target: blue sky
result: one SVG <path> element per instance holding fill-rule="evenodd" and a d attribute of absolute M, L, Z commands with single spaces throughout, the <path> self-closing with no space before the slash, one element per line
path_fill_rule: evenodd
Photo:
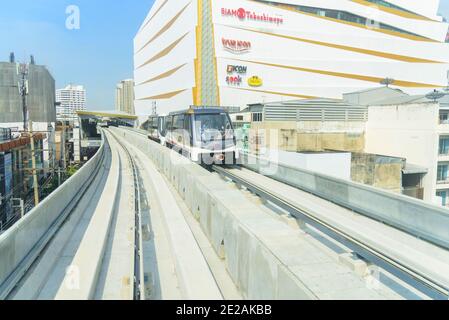
<path fill-rule="evenodd" d="M 10 1 L 2 0 L 0 14 L 0 61 L 8 60 L 10 51 L 16 52 L 16 60 L 28 61 L 30 53 L 35 55 L 36 63 L 46 65 L 55 79 L 57 87 L 62 87 L 69 83 L 85 85 L 87 92 L 88 108 L 92 110 L 110 110 L 114 108 L 115 90 L 116 83 L 124 78 L 133 78 L 133 38 L 152 5 L 154 0 L 26 0 Z M 66 8 L 70 5 L 77 5 L 80 10 L 80 30 L 67 30 L 66 25 Z"/>
<path fill-rule="evenodd" d="M 106 110 L 114 108 L 114 91 L 116 83 L 123 79 L 133 77 L 133 38 L 155 0 L 18 0 L 14 1 L 2 0 L 0 15 L 0 61 L 6 61 L 11 51 L 15 51 L 17 60 L 28 61 L 30 54 L 34 54 L 38 64 L 42 64 L 47 66 L 56 80 L 57 87 L 62 87 L 69 83 L 85 85 L 87 90 L 88 108 L 92 110 Z M 67 30 L 65 26 L 67 16 L 66 9 L 70 5 L 77 5 L 80 9 L 81 26 L 79 30 Z M 449 18 L 449 0 L 441 0 L 440 13 Z"/>

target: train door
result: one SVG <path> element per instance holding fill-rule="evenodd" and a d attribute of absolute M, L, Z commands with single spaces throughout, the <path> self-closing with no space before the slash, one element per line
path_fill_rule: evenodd
<path fill-rule="evenodd" d="M 165 129 L 165 138 L 166 144 L 171 148 L 174 142 L 173 139 L 173 132 L 172 134 L 173 126 L 173 116 L 167 116 L 166 120 Z"/>
<path fill-rule="evenodd" d="M 184 126 L 184 115 L 182 114 L 178 114 L 180 115 L 175 115 L 173 118 L 173 128 L 172 132 L 173 136 L 173 140 L 174 144 L 179 148 L 178 152 L 182 150 L 184 146 L 183 136 Z"/>
<path fill-rule="evenodd" d="M 192 116 L 190 115 L 185 115 L 184 121 L 183 140 L 184 150 L 186 150 L 186 156 L 190 157 L 192 146 L 193 148 L 192 141 L 192 120 Z"/>
<path fill-rule="evenodd" d="M 160 116 L 159 118 L 158 116 L 158 133 L 161 145 L 165 145 L 166 128 L 166 124 L 165 121 L 166 117 L 164 117 Z"/>

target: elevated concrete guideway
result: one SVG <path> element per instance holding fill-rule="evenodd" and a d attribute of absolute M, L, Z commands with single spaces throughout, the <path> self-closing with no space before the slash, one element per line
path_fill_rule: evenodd
<path fill-rule="evenodd" d="M 76 300 L 99 299 L 134 299 L 136 289 L 142 292 L 140 298 L 153 299 L 222 299 L 222 295 L 200 250 L 186 223 L 179 223 L 181 214 L 169 192 L 163 193 L 160 200 L 155 190 L 165 187 L 163 183 L 148 188 L 148 177 L 135 165 L 137 176 L 133 176 L 131 159 L 139 159 L 130 154 L 126 147 L 106 129 L 103 134 L 104 142 L 97 154 L 73 178 L 91 174 L 93 178 L 81 199 L 74 199 L 75 206 L 68 209 L 61 224 L 50 226 L 43 212 L 47 206 L 38 207 L 28 216 L 38 220 L 44 230 L 45 246 L 38 247 L 34 246 L 27 247 L 13 246 L 0 251 L 6 256 L 3 261 L 8 262 L 8 256 L 24 256 L 24 259 L 18 259 L 15 265 L 3 263 L 2 269 L 5 281 L 1 287 L 2 298 L 13 299 L 49 299 Z M 21 220 L 14 231 L 5 233 L 0 241 L 3 245 L 17 238 L 17 232 L 32 231 L 32 226 Z M 68 190 L 77 183 L 73 179 L 66 182 L 66 188 L 57 191 L 52 202 L 57 202 L 58 196 L 71 203 Z M 139 202 L 139 215 L 144 224 L 136 225 L 136 195 L 133 191 L 136 183 L 140 186 Z M 90 165 L 97 162 L 99 166 L 99 172 L 92 171 Z M 158 211 L 156 206 L 149 208 L 144 205 L 160 202 Z M 140 280 L 136 270 L 137 264 L 142 267 Z M 172 203 L 169 211 L 161 204 Z M 139 245 L 135 234 L 143 236 Z M 165 225 L 171 226 L 166 232 Z M 168 217 L 174 214 L 179 216 Z"/>
<path fill-rule="evenodd" d="M 267 177 L 259 159 L 252 164 L 251 170 L 223 168 L 214 172 L 190 162 L 178 154 L 150 140 L 138 130 L 113 127 L 101 130 L 101 146 L 93 158 L 77 173 L 15 226 L 0 236 L 0 299 L 286 299 L 442 299 L 449 284 L 449 251 L 443 246 L 435 246 L 432 236 L 418 240 L 410 223 L 403 228 L 396 226 L 406 214 L 389 216 L 387 212 L 380 212 L 377 217 L 348 210 L 348 203 L 325 200 L 325 192 L 333 191 L 327 188 L 334 180 L 322 184 L 312 173 L 300 172 L 302 185 L 295 186 L 293 180 L 283 181 L 275 174 Z M 419 204 L 360 188 L 364 197 L 389 198 L 388 204 L 378 207 L 384 209 L 397 203 L 408 203 L 412 216 L 420 217 Z M 317 221 L 344 237 L 339 238 L 321 228 Z M 430 207 L 427 219 L 438 219 Z M 414 275 L 419 281 L 408 281 L 407 272 Z M 301 211 L 303 216 L 294 214 L 291 207 Z M 288 168 L 281 168 L 277 173 L 286 174 Z M 422 234 L 430 231 L 420 227 Z M 442 232 L 437 238 L 445 239 Z M 395 272 L 398 268 L 406 273 Z"/>

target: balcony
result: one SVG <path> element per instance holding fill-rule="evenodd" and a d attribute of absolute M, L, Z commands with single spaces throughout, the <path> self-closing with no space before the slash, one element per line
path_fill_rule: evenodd
<path fill-rule="evenodd" d="M 440 153 L 438 156 L 438 161 L 441 162 L 449 162 L 449 153 Z"/>
<path fill-rule="evenodd" d="M 449 133 L 449 113 L 445 112 L 444 113 L 440 113 L 439 124 L 439 132 L 443 134 L 445 133 Z"/>
<path fill-rule="evenodd" d="M 444 123 L 440 122 L 438 128 L 438 132 L 441 134 L 449 134 L 449 123 L 448 121 L 444 121 Z"/>
<path fill-rule="evenodd" d="M 449 189 L 449 178 L 445 179 L 447 180 L 438 180 L 436 185 L 436 189 L 438 190 Z"/>

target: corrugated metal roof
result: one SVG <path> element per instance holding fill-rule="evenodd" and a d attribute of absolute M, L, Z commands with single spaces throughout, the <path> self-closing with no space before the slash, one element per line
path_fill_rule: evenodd
<path fill-rule="evenodd" d="M 298 100 L 283 102 L 269 103 L 263 106 L 264 118 L 265 121 L 357 121 L 362 122 L 367 120 L 368 108 L 364 106 L 351 105 L 346 103 L 341 100 L 333 99 L 311 99 L 307 100 Z"/>
<path fill-rule="evenodd" d="M 408 163 L 406 163 L 406 165 L 404 169 L 402 170 L 403 174 L 426 174 L 428 173 L 428 169 L 424 167 Z"/>

